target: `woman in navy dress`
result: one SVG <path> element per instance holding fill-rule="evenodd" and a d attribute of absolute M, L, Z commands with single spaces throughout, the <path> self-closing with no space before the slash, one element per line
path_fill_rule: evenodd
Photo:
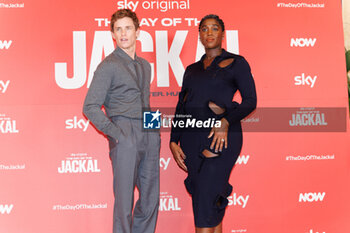
<path fill-rule="evenodd" d="M 225 30 L 223 21 L 217 15 L 207 15 L 201 21 L 199 27 L 200 39 L 205 48 L 205 53 L 199 61 L 187 67 L 184 75 L 182 87 L 179 97 L 174 120 L 177 121 L 192 122 L 184 128 L 176 127 L 172 128 L 170 144 L 171 151 L 179 167 L 188 172 L 188 176 L 185 181 L 186 190 L 191 194 L 194 217 L 196 229 L 196 233 L 222 233 L 222 221 L 228 201 L 227 197 L 232 193 L 232 186 L 228 183 L 231 171 L 240 153 L 242 145 L 242 131 L 240 121 L 255 109 L 257 100 L 255 86 L 249 65 L 244 57 L 230 53 L 221 48 Z M 243 100 L 240 104 L 231 100 L 238 89 Z M 198 121 L 206 122 L 212 126 L 212 122 L 216 122 L 214 127 L 204 127 L 200 124 L 194 125 Z"/>

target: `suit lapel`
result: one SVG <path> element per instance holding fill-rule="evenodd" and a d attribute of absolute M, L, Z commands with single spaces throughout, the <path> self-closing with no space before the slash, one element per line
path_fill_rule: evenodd
<path fill-rule="evenodd" d="M 128 55 L 123 51 L 119 48 L 117 47 L 114 52 L 117 57 L 122 61 L 126 69 L 130 75 L 132 80 L 133 80 L 136 86 L 139 90 L 141 93 L 142 91 L 142 90 L 138 81 L 137 75 L 135 70 L 136 68 L 133 63 L 131 58 L 127 57 Z M 141 66 L 143 67 L 142 64 Z"/>

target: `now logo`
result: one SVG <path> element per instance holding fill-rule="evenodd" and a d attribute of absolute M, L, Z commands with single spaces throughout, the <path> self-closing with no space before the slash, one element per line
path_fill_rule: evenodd
<path fill-rule="evenodd" d="M 316 231 L 314 232 L 313 229 L 309 229 L 311 230 L 306 232 L 306 233 L 327 233 L 325 232 L 320 232 Z"/>
<path fill-rule="evenodd" d="M 8 40 L 0 40 L 0 49 L 9 49 L 12 43 L 12 40 L 6 41 Z"/>
<path fill-rule="evenodd" d="M 299 196 L 299 202 L 312 202 L 321 201 L 319 202 L 323 201 L 324 198 L 326 194 L 325 192 L 321 193 L 320 192 L 318 193 L 300 193 Z"/>
<path fill-rule="evenodd" d="M 0 207 L 0 214 L 10 214 L 12 210 L 14 205 L 12 204 L 8 205 L 8 204 L 5 205 L 1 204 Z"/>
<path fill-rule="evenodd" d="M 314 47 L 315 44 L 317 39 L 315 38 L 291 38 L 290 46 L 293 47 Z"/>
<path fill-rule="evenodd" d="M 241 165 L 242 164 L 247 164 L 250 157 L 249 155 L 240 155 L 237 160 L 235 164 Z"/>

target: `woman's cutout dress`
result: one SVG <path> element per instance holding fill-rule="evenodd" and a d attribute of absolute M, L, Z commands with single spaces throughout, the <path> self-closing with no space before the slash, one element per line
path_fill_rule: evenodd
<path fill-rule="evenodd" d="M 188 176 L 185 181 L 186 190 L 191 194 L 195 223 L 196 227 L 215 227 L 222 221 L 228 201 L 227 198 L 232 192 L 232 186 L 228 183 L 231 171 L 240 153 L 242 145 L 242 132 L 240 120 L 244 118 L 256 108 L 256 93 L 254 81 L 248 64 L 244 57 L 230 53 L 224 50 L 213 61 L 205 70 L 203 62 L 205 55 L 197 62 L 187 67 L 184 75 L 182 88 L 179 97 L 174 120 L 192 121 L 188 128 L 172 128 L 171 137 L 171 142 L 179 143 L 186 156 L 185 163 L 188 170 Z M 220 152 L 216 152 L 209 148 L 212 138 L 208 139 L 210 127 L 206 128 L 192 127 L 193 119 L 205 121 L 209 119 L 211 122 L 222 118 L 223 116 L 229 122 L 228 139 L 228 147 Z M 217 115 L 210 109 L 208 105 L 211 100 L 213 103 L 226 110 L 222 115 Z M 242 97 L 242 103 L 232 102 L 233 97 L 238 89 Z M 201 153 L 205 150 L 208 150 L 219 155 L 215 157 L 207 158 Z M 233 62 L 224 67 L 221 67 L 221 62 L 233 58 Z M 190 114 L 191 118 L 181 118 Z"/>

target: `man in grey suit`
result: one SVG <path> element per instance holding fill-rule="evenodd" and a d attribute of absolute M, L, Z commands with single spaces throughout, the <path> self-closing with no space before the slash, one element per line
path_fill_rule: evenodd
<path fill-rule="evenodd" d="M 113 13 L 111 20 L 111 33 L 117 44 L 117 48 L 98 65 L 84 103 L 83 112 L 96 127 L 106 135 L 108 139 L 114 179 L 113 183 L 115 200 L 113 222 L 113 233 L 154 233 L 158 213 L 159 197 L 159 162 L 160 140 L 159 132 L 142 130 L 142 111 L 149 108 L 149 95 L 151 72 L 151 67 L 149 63 L 136 55 L 136 39 L 140 32 L 139 27 L 139 22 L 135 13 L 127 9 L 123 9 Z M 133 209 L 135 185 L 139 191 L 139 198 Z M 106 114 L 100 109 L 104 106 Z"/>

